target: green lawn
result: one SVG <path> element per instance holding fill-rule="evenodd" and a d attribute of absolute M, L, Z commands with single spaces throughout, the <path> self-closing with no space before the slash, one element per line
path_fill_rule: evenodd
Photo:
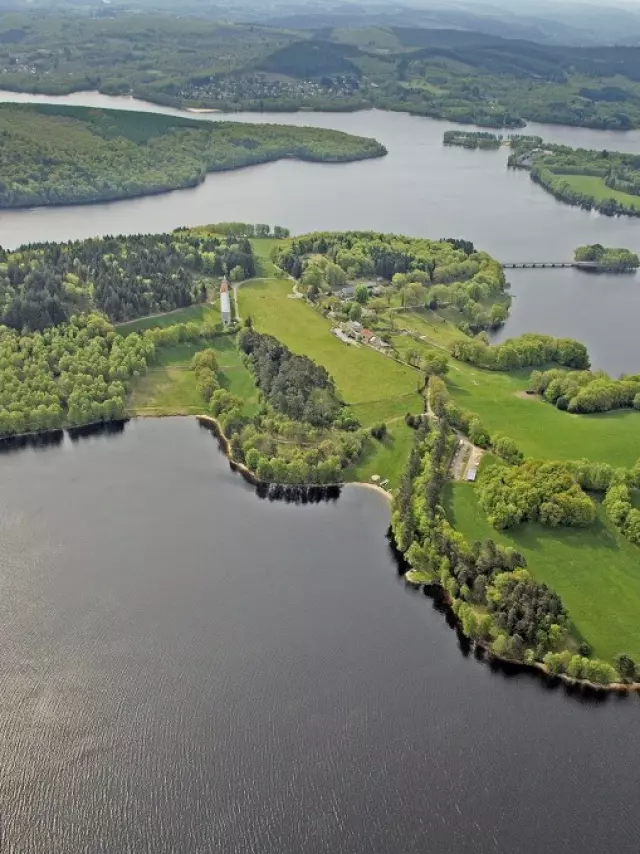
<path fill-rule="evenodd" d="M 591 196 L 600 201 L 612 198 L 628 207 L 640 209 L 640 198 L 636 196 L 612 189 L 605 184 L 604 179 L 599 177 L 580 175 L 564 175 L 557 175 L 561 180 L 565 181 L 570 187 L 578 192 Z"/>
<path fill-rule="evenodd" d="M 588 529 L 551 529 L 540 525 L 526 524 L 504 534 L 495 531 L 489 524 L 477 501 L 475 487 L 471 484 L 452 484 L 447 487 L 447 511 L 452 524 L 471 541 L 482 540 L 491 537 L 497 542 L 514 547 L 526 557 L 531 574 L 546 583 L 561 596 L 579 636 L 590 642 L 596 656 L 610 661 L 617 653 L 625 652 L 636 658 L 640 656 L 640 550 L 621 537 L 608 522 L 600 507 L 596 523 Z"/>
<path fill-rule="evenodd" d="M 222 387 L 243 398 L 245 402 L 244 411 L 251 416 L 258 408 L 258 394 L 252 376 L 245 366 L 231 336 L 224 336 L 208 342 L 189 342 L 159 349 L 155 363 L 144 376 L 138 379 L 134 384 L 127 403 L 128 413 L 135 415 L 174 415 L 207 413 L 207 406 L 197 388 L 195 375 L 189 368 L 193 354 L 210 346 L 217 351 L 220 377 Z"/>
<path fill-rule="evenodd" d="M 152 328 L 166 327 L 189 322 L 203 323 L 204 321 L 217 322 L 220 318 L 219 311 L 210 305 L 199 304 L 158 315 L 142 318 L 124 323 L 116 324 L 116 329 L 119 334 L 124 335 Z"/>
<path fill-rule="evenodd" d="M 291 281 L 271 280 L 247 284 L 239 290 L 240 311 L 243 317 L 250 315 L 257 330 L 273 335 L 295 352 L 305 354 L 326 368 L 335 380 L 339 392 L 347 403 L 353 406 L 364 426 L 371 426 L 376 423 L 389 420 L 408 411 L 422 412 L 422 403 L 417 393 L 417 376 L 414 371 L 366 347 L 355 347 L 344 344 L 330 333 L 331 323 L 302 301 L 288 298 L 291 291 Z"/>
<path fill-rule="evenodd" d="M 586 458 L 623 467 L 631 467 L 640 456 L 640 412 L 621 411 L 590 415 L 570 415 L 535 397 L 518 396 L 527 386 L 527 371 L 516 374 L 484 371 L 462 363 L 451 361 L 452 368 L 447 376 L 447 385 L 454 400 L 462 407 L 476 413 L 489 430 L 503 433 L 514 440 L 526 456 L 555 459 L 575 459 Z"/>

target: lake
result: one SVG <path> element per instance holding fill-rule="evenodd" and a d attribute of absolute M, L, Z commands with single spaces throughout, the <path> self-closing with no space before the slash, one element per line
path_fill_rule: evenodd
<path fill-rule="evenodd" d="M 0 790 L 3 854 L 181 854 L 243 852 L 262 854 L 420 854 L 450 850 L 459 854 L 609 851 L 633 854 L 638 851 L 640 770 L 633 746 L 640 737 L 640 700 L 612 698 L 600 703 L 548 688 L 536 677 L 504 675 L 460 651 L 458 638 L 428 599 L 401 584 L 385 536 L 389 510 L 382 496 L 360 487 L 346 487 L 338 501 L 303 507 L 262 500 L 231 470 L 212 436 L 190 418 L 132 422 L 119 434 L 0 454 Z"/>
<path fill-rule="evenodd" d="M 370 229 L 433 237 L 465 237 L 504 262 L 570 260 L 577 245 L 596 242 L 640 250 L 640 218 L 610 218 L 564 205 L 531 182 L 526 172 L 506 169 L 507 151 L 471 151 L 442 145 L 443 132 L 458 125 L 420 117 L 375 110 L 355 113 L 239 114 L 192 116 L 204 120 L 233 120 L 327 127 L 376 138 L 390 150 L 385 158 L 350 164 L 326 165 L 287 160 L 209 176 L 199 187 L 145 198 L 78 207 L 31 209 L 0 213 L 0 245 L 10 248 L 36 240 L 71 240 L 109 233 L 164 232 L 179 226 L 231 220 L 278 223 L 298 233 L 319 229 Z M 594 365 L 615 374 L 640 370 L 640 338 L 637 334 L 637 319 L 640 315 L 640 277 L 592 276 L 572 270 L 508 271 L 514 300 L 512 316 L 499 338 L 531 331 L 574 336 L 588 345 Z M 622 133 L 532 124 L 527 130 L 551 141 L 577 146 L 640 152 L 640 130 Z M 124 109 L 138 109 L 185 115 L 179 111 L 124 97 L 79 93 L 61 98 L 0 92 L 0 99 L 21 102 L 42 101 Z"/>

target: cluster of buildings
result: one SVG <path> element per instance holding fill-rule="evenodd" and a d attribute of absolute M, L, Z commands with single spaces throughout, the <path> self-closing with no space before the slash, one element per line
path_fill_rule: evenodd
<path fill-rule="evenodd" d="M 335 293 L 342 302 L 347 302 L 352 301 L 355 297 L 357 287 L 360 287 L 362 284 L 366 286 L 370 296 L 380 296 L 383 292 L 382 287 L 376 282 L 363 282 L 356 286 L 345 286 Z"/>
<path fill-rule="evenodd" d="M 338 325 L 331 330 L 333 334 L 345 343 L 352 344 L 365 344 L 373 347 L 381 351 L 386 351 L 391 349 L 389 345 L 373 332 L 365 327 L 360 323 L 356 321 L 349 321 Z"/>

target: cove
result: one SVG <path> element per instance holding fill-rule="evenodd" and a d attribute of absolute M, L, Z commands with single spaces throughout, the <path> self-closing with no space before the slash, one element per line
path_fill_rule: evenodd
<path fill-rule="evenodd" d="M 456 636 L 426 598 L 401 584 L 385 538 L 389 510 L 383 498 L 368 490 L 345 486 L 338 501 L 305 506 L 263 501 L 228 466 L 213 437 L 192 419 L 131 421 L 118 436 L 97 435 L 48 447 L 0 454 L 0 796 L 3 806 L 3 840 L 7 851 L 76 854 L 83 852 L 255 851 L 276 854 L 307 852 L 513 852 L 636 851 L 640 822 L 635 808 L 640 772 L 628 749 L 640 735 L 637 698 L 577 699 L 522 674 L 509 677 L 460 652 Z"/>
<path fill-rule="evenodd" d="M 320 126 L 373 137 L 388 147 L 388 156 L 378 160 L 336 165 L 309 164 L 288 160 L 226 173 L 212 174 L 198 187 L 151 197 L 79 207 L 29 209 L 0 213 L 0 245 L 10 248 L 36 240 L 64 241 L 106 234 L 168 231 L 179 226 L 231 220 L 278 223 L 298 233 L 320 229 L 370 229 L 439 238 L 450 236 L 467 238 L 502 261 L 571 260 L 575 246 L 594 242 L 640 250 L 640 220 L 628 218 L 613 219 L 563 205 L 530 181 L 527 173 L 506 169 L 507 151 L 470 151 L 441 145 L 444 131 L 460 125 L 404 114 L 372 110 L 358 113 L 188 114 L 191 118 Z M 512 317 L 502 331 L 500 338 L 531 331 L 576 337 L 588 346 L 594 366 L 615 374 L 640 370 L 640 345 L 634 320 L 640 313 L 640 277 L 591 276 L 571 270 L 513 270 L 508 272 L 514 298 Z M 533 124 L 527 130 L 551 141 L 586 147 L 640 151 L 640 130 L 625 133 Z M 0 92 L 0 100 L 59 103 L 183 114 L 176 110 L 126 98 L 83 92 L 61 98 Z"/>

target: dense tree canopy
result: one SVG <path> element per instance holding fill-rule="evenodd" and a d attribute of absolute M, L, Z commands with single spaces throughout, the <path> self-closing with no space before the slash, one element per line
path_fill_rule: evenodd
<path fill-rule="evenodd" d="M 64 322 L 74 313 L 98 308 L 116 322 L 183 307 L 207 299 L 206 276 L 220 276 L 239 265 L 245 278 L 255 273 L 255 262 L 248 238 L 230 236 L 220 237 L 204 233 L 181 230 L 170 234 L 106 237 L 66 243 L 33 244 L 11 252 L 0 252 L 0 322 L 15 329 L 41 329 Z"/>
<path fill-rule="evenodd" d="M 617 248 L 605 247 L 600 244 L 578 246 L 574 253 L 575 262 L 597 263 L 600 270 L 614 272 L 621 272 L 637 269 L 640 265 L 640 259 L 636 253 L 624 248 Z M 640 195 L 640 182 L 637 193 Z"/>
<path fill-rule="evenodd" d="M 493 526 L 499 529 L 506 529 L 528 521 L 536 522 L 553 527 L 562 525 L 583 527 L 592 524 L 595 518 L 595 506 L 578 485 L 569 468 L 561 463 L 529 460 L 516 467 L 506 467 L 502 465 L 493 465 L 486 470 L 478 487 L 480 503 Z"/>
<path fill-rule="evenodd" d="M 221 122 L 204 122 L 159 114 L 46 105 L 24 105 L 2 104 L 0 110 L 0 208 L 27 206 L 72 204 L 131 197 L 197 185 L 204 180 L 208 172 L 227 170 L 288 157 L 324 162 L 343 162 L 385 155 L 386 149 L 376 141 L 327 129 Z"/>
<path fill-rule="evenodd" d="M 112 326 L 100 315 L 90 314 L 86 316 L 72 316 L 68 322 L 44 331 L 21 335 L 6 327 L 0 327 L 0 437 L 101 421 L 109 421 L 123 417 L 126 389 L 131 378 L 145 372 L 148 360 L 153 357 L 155 347 L 151 338 L 138 335 L 118 336 Z"/>

